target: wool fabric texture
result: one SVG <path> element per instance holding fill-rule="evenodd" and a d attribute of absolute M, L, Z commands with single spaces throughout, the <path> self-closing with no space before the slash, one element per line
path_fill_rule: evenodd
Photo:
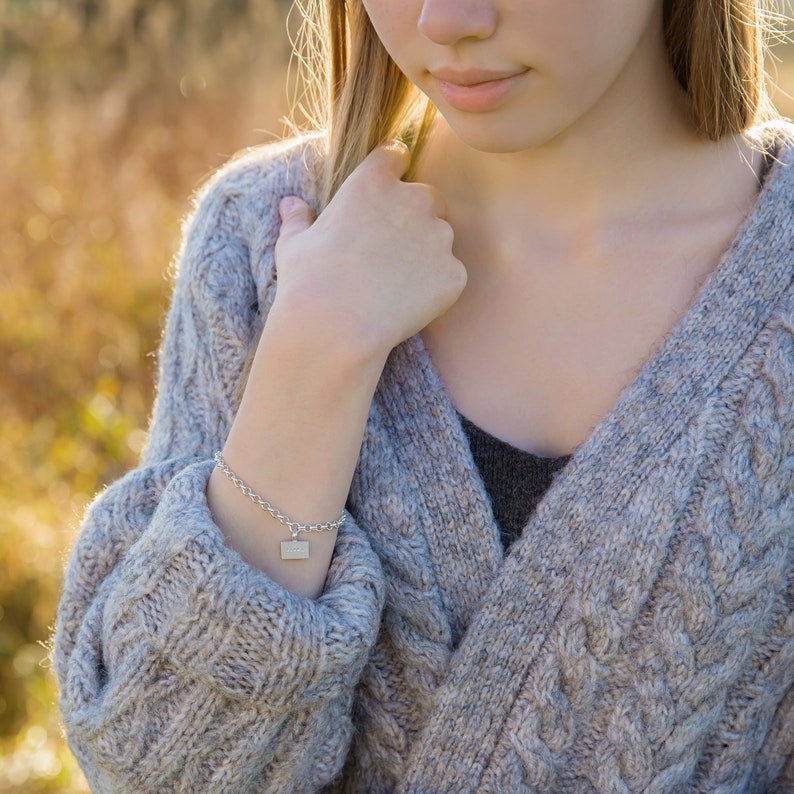
<path fill-rule="evenodd" d="M 455 410 L 418 335 L 393 349 L 374 395 L 359 460 L 324 593 L 316 600 L 299 599 L 228 549 L 208 509 L 204 488 L 234 415 L 240 373 L 276 290 L 273 251 L 279 228 L 278 201 L 288 195 L 316 196 L 312 165 L 316 142 L 285 143 L 250 152 L 224 168 L 204 190 L 185 231 L 174 296 L 160 355 L 159 385 L 148 444 L 139 466 L 99 495 L 87 513 L 66 574 L 54 645 L 61 708 L 69 742 L 95 792 L 451 792 L 654 792 L 794 792 L 794 149 L 775 128 L 777 155 L 754 208 L 691 307 L 561 471 L 507 555 Z"/>

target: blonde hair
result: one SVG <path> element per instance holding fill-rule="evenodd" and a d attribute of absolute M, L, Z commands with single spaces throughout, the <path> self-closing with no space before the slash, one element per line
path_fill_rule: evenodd
<path fill-rule="evenodd" d="M 764 59 L 766 27 L 758 0 L 664 0 L 664 30 L 667 48 L 675 76 L 690 98 L 694 119 L 702 133 L 714 140 L 742 131 L 774 115 L 765 87 Z"/>
<path fill-rule="evenodd" d="M 304 19 L 301 56 L 313 82 L 309 114 L 314 126 L 327 132 L 328 146 L 319 205 L 324 206 L 351 172 L 375 146 L 391 138 L 401 137 L 418 150 L 426 137 L 435 110 L 399 70 L 378 39 L 360 0 L 298 0 Z M 664 32 L 673 72 L 690 99 L 694 122 L 703 135 L 715 140 L 749 129 L 757 122 L 774 116 L 765 88 L 764 58 L 766 25 L 759 0 L 663 0 Z"/>
<path fill-rule="evenodd" d="M 299 103 L 311 126 L 327 134 L 327 150 L 320 182 L 319 208 L 325 206 L 348 176 L 374 147 L 390 139 L 401 138 L 417 150 L 426 136 L 434 114 L 434 108 L 402 73 L 383 47 L 360 0 L 295 0 L 303 21 L 294 54 L 305 71 L 304 102 Z"/>

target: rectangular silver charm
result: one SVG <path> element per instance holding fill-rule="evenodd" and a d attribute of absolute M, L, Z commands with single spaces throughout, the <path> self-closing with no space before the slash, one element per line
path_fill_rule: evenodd
<path fill-rule="evenodd" d="M 309 559 L 309 541 L 281 541 L 281 558 L 285 560 L 292 559 Z"/>

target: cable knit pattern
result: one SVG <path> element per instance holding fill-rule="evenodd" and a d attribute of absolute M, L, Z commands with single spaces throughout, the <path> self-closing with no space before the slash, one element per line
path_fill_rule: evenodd
<path fill-rule="evenodd" d="M 504 555 L 488 498 L 469 451 L 466 435 L 419 336 L 393 350 L 374 397 L 343 526 L 323 595 L 314 602 L 287 593 L 225 546 L 206 504 L 205 489 L 214 449 L 221 445 L 233 416 L 240 370 L 276 291 L 273 258 L 279 198 L 295 192 L 312 201 L 314 144 L 306 140 L 258 149 L 231 163 L 206 187 L 185 232 L 175 293 L 161 352 L 159 385 L 149 443 L 139 467 L 100 495 L 88 512 L 68 569 L 56 634 L 55 660 L 69 742 L 96 792 L 487 792 L 566 793 L 794 792 L 794 150 L 781 124 L 765 133 L 777 141 L 777 156 L 754 209 L 690 309 L 561 472 L 508 554 Z"/>

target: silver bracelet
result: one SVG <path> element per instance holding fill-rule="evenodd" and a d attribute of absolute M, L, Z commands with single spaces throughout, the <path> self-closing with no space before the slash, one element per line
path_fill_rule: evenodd
<path fill-rule="evenodd" d="M 281 559 L 307 559 L 309 555 L 309 541 L 297 541 L 298 533 L 320 532 L 337 530 L 346 520 L 346 515 L 344 511 L 337 520 L 316 524 L 301 524 L 290 519 L 256 493 L 230 470 L 220 450 L 217 450 L 213 457 L 216 467 L 221 470 L 228 480 L 248 497 L 264 511 L 268 513 L 291 532 L 292 540 L 281 542 Z"/>

